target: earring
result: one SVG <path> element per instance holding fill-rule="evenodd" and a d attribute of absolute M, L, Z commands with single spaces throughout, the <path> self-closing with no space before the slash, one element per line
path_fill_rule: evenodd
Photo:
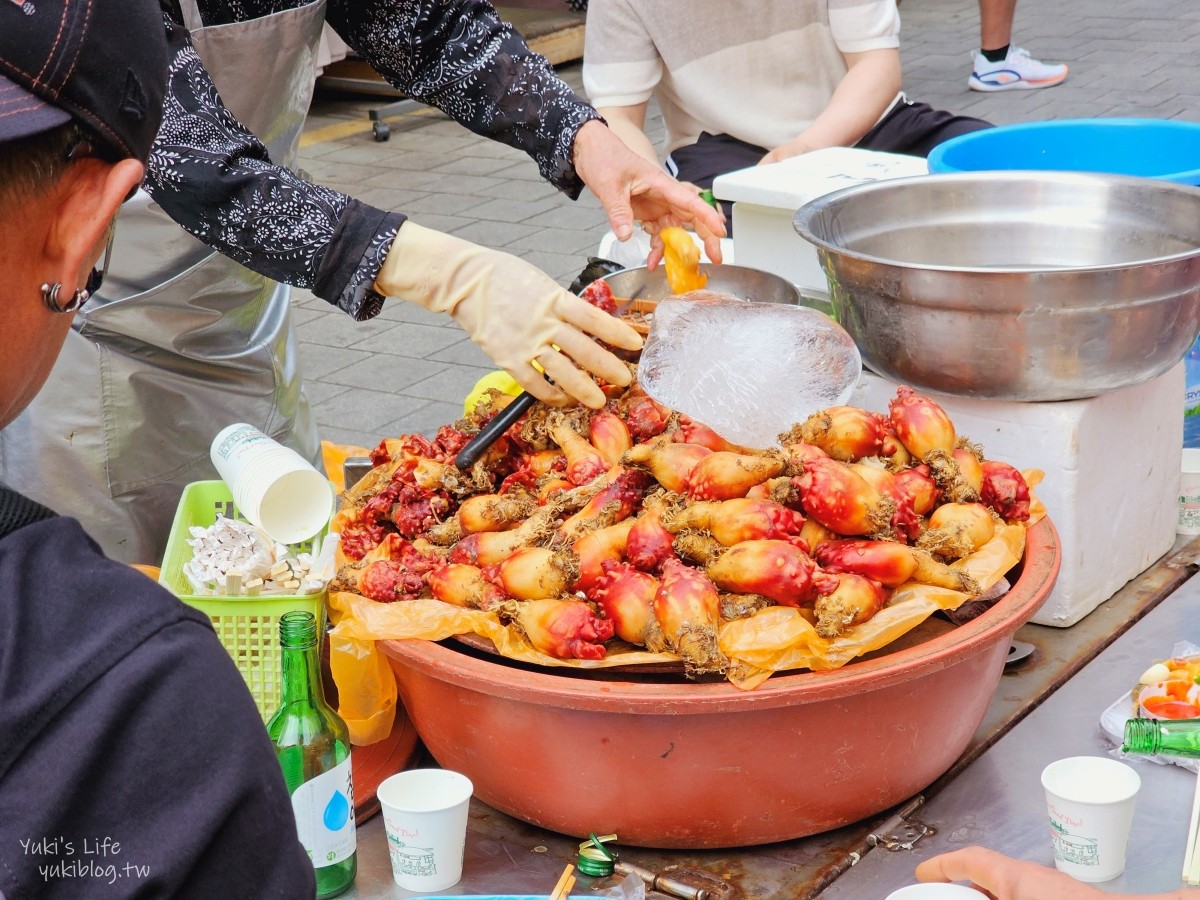
<path fill-rule="evenodd" d="M 39 287 L 43 301 L 52 312 L 59 313 L 72 313 L 79 309 L 88 299 L 90 295 L 88 290 L 84 289 L 76 290 L 69 301 L 64 305 L 59 302 L 59 294 L 62 288 L 61 282 L 52 284 L 44 283 Z"/>

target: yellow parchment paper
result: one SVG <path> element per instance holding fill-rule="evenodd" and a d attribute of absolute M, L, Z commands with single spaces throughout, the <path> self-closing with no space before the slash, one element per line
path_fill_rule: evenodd
<path fill-rule="evenodd" d="M 339 692 L 339 713 L 347 723 L 352 743 L 363 746 L 384 739 L 391 731 L 397 699 L 396 684 L 387 661 L 376 641 L 421 639 L 436 641 L 471 632 L 489 639 L 503 657 L 548 667 L 594 668 L 682 661 L 677 655 L 633 649 L 610 652 L 603 661 L 565 660 L 548 656 L 535 649 L 515 626 L 507 625 L 494 613 L 462 608 L 432 598 L 382 604 L 351 592 L 329 593 L 331 669 Z M 822 638 L 797 609 L 782 606 L 768 607 L 749 617 L 723 623 L 718 636 L 720 648 L 731 661 L 726 675 L 731 683 L 746 690 L 759 686 L 774 672 L 800 668 L 835 669 L 868 652 L 882 648 L 924 621 L 934 611 L 955 609 L 973 596 L 967 593 L 910 582 L 896 589 L 887 607 L 871 619 L 832 639 Z M 967 571 L 986 592 L 1020 561 L 1024 551 L 1026 527 L 1043 518 L 1046 509 L 1032 494 L 1043 473 L 1033 470 L 1023 473 L 1031 489 L 1031 512 L 1029 523 L 997 526 L 995 536 L 975 553 L 952 564 Z"/>

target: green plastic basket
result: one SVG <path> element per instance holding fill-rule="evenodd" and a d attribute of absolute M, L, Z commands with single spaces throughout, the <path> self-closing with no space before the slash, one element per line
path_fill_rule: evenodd
<path fill-rule="evenodd" d="M 158 582 L 171 591 L 182 601 L 208 615 L 222 644 L 226 648 L 250 690 L 265 723 L 281 703 L 281 660 L 279 646 L 279 619 L 286 611 L 299 610 L 312 612 L 318 619 L 320 634 L 324 627 L 325 592 L 303 595 L 279 595 L 251 597 L 197 596 L 183 569 L 192 557 L 192 548 L 187 543 L 192 526 L 207 528 L 216 522 L 218 515 L 245 521 L 234 505 L 228 486 L 221 480 L 193 482 L 184 489 L 170 532 Z M 310 552 L 318 538 L 290 547 L 294 552 Z M 317 537 L 323 540 L 328 530 L 327 526 Z"/>

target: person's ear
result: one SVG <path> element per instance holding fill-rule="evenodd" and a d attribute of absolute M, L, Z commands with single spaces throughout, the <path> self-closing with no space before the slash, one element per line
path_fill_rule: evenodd
<path fill-rule="evenodd" d="M 123 202 L 140 183 L 144 171 L 141 163 L 130 158 L 114 164 L 97 158 L 84 158 L 74 161 L 68 168 L 57 191 L 54 217 L 47 239 L 46 253 L 57 271 L 53 279 L 61 282 L 64 296 L 70 297 L 74 291 L 84 285 L 92 268 L 103 252 L 109 227 Z"/>

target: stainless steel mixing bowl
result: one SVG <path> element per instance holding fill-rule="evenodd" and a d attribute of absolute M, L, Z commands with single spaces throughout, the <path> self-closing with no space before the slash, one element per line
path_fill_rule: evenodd
<path fill-rule="evenodd" d="M 749 267 L 729 265 L 701 264 L 700 270 L 709 277 L 705 289 L 747 300 L 798 305 L 804 305 L 799 290 L 790 281 L 777 275 Z M 643 266 L 623 270 L 604 277 L 616 297 L 658 301 L 673 295 L 667 280 L 664 266 L 660 264 L 653 272 Z"/>
<path fill-rule="evenodd" d="M 794 216 L 795 231 L 815 245 L 828 278 L 835 315 L 859 345 L 865 364 L 889 379 L 935 391 L 994 399 L 1040 401 L 1082 398 L 1140 383 L 1161 374 L 1180 361 L 1200 331 L 1200 188 L 1126 176 L 1048 172 L 982 172 L 923 176 L 869 183 L 833 192 L 804 205 Z"/>

